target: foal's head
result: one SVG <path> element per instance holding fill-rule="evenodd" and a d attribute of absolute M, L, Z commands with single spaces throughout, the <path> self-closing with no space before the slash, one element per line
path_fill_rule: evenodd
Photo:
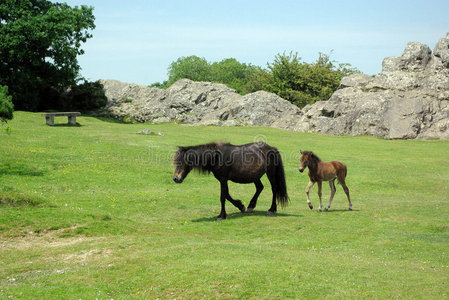
<path fill-rule="evenodd" d="M 320 160 L 312 151 L 300 151 L 301 154 L 299 172 L 303 173 L 302 172 L 306 169 L 304 168 L 309 167 L 309 169 L 317 164 Z"/>
<path fill-rule="evenodd" d="M 179 147 L 178 151 L 175 153 L 174 160 L 175 169 L 173 177 L 174 182 L 178 183 L 182 183 L 184 179 L 192 169 L 193 165 L 190 160 L 192 159 L 191 155 L 189 155 L 189 153 L 186 148 L 182 147 Z"/>

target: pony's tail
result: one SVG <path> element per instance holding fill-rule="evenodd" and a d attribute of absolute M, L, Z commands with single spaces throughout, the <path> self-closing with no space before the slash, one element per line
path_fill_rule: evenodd
<path fill-rule="evenodd" d="M 278 204 L 282 207 L 286 207 L 288 204 L 289 196 L 288 198 L 285 176 L 284 169 L 281 156 L 279 152 L 277 151 L 276 150 L 275 169 L 275 179 L 276 185 L 275 183 L 276 189 L 275 194 L 277 201 Z"/>

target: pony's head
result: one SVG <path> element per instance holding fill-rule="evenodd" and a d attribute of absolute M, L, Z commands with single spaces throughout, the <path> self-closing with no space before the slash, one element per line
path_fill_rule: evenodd
<path fill-rule="evenodd" d="M 318 162 L 320 159 L 311 151 L 302 151 L 300 150 L 301 155 L 300 159 L 300 163 L 299 172 L 303 173 L 302 172 L 306 169 L 304 168 L 309 167 L 311 166 L 311 164 Z"/>
<path fill-rule="evenodd" d="M 174 182 L 178 183 L 182 183 L 184 179 L 192 169 L 193 165 L 190 160 L 191 160 L 191 155 L 189 155 L 188 149 L 184 147 L 179 147 L 178 151 L 175 153 L 174 157 L 174 161 L 175 169 L 173 177 Z"/>

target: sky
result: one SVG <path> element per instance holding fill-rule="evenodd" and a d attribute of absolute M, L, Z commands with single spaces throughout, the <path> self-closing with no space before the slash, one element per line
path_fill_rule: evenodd
<path fill-rule="evenodd" d="M 242 63 L 266 67 L 268 62 L 272 62 L 277 54 L 297 52 L 304 62 L 315 62 L 320 52 L 331 55 L 331 59 L 341 63 L 348 63 L 365 74 L 374 75 L 381 71 L 382 60 L 389 56 L 400 56 L 408 42 L 415 41 L 426 44 L 433 50 L 435 44 L 449 32 L 449 0 L 401 1 L 390 0 L 366 1 L 295 1 L 277 0 L 265 1 L 237 0 L 177 1 L 129 0 L 125 1 L 103 0 L 58 0 L 73 6 L 85 5 L 94 7 L 96 29 L 92 31 L 93 37 L 82 45 L 86 53 L 78 58 L 82 76 L 89 80 L 112 79 L 145 85 L 168 80 L 167 67 L 179 58 L 194 55 L 205 58 L 210 63 L 233 57 Z"/>

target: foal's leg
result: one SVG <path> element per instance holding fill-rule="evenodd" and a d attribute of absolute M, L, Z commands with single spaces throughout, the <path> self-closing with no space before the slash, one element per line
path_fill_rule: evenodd
<path fill-rule="evenodd" d="M 318 193 L 320 204 L 318 210 L 320 213 L 322 210 L 322 181 L 318 181 L 317 184 L 318 182 Z"/>
<path fill-rule="evenodd" d="M 352 210 L 352 205 L 350 197 L 349 190 L 344 180 L 341 180 L 340 183 L 342 186 L 344 191 L 347 196 L 349 204 L 349 210 Z"/>
<path fill-rule="evenodd" d="M 307 187 L 306 188 L 307 202 L 310 209 L 313 209 L 313 205 L 311 203 L 309 196 L 309 192 L 312 187 L 314 184 L 314 182 L 313 181 L 309 181 L 309 183 Z"/>
<path fill-rule="evenodd" d="M 325 206 L 325 211 L 328 211 L 329 207 L 330 209 L 331 203 L 336 192 L 335 183 L 335 179 L 329 181 L 329 185 L 331 190 L 331 193 L 329 201 L 326 207 Z"/>
<path fill-rule="evenodd" d="M 247 212 L 252 212 L 254 209 L 257 203 L 257 200 L 264 187 L 262 183 L 259 178 L 259 180 L 258 180 L 254 182 L 256 187 L 256 192 L 252 198 L 247 208 Z"/>

